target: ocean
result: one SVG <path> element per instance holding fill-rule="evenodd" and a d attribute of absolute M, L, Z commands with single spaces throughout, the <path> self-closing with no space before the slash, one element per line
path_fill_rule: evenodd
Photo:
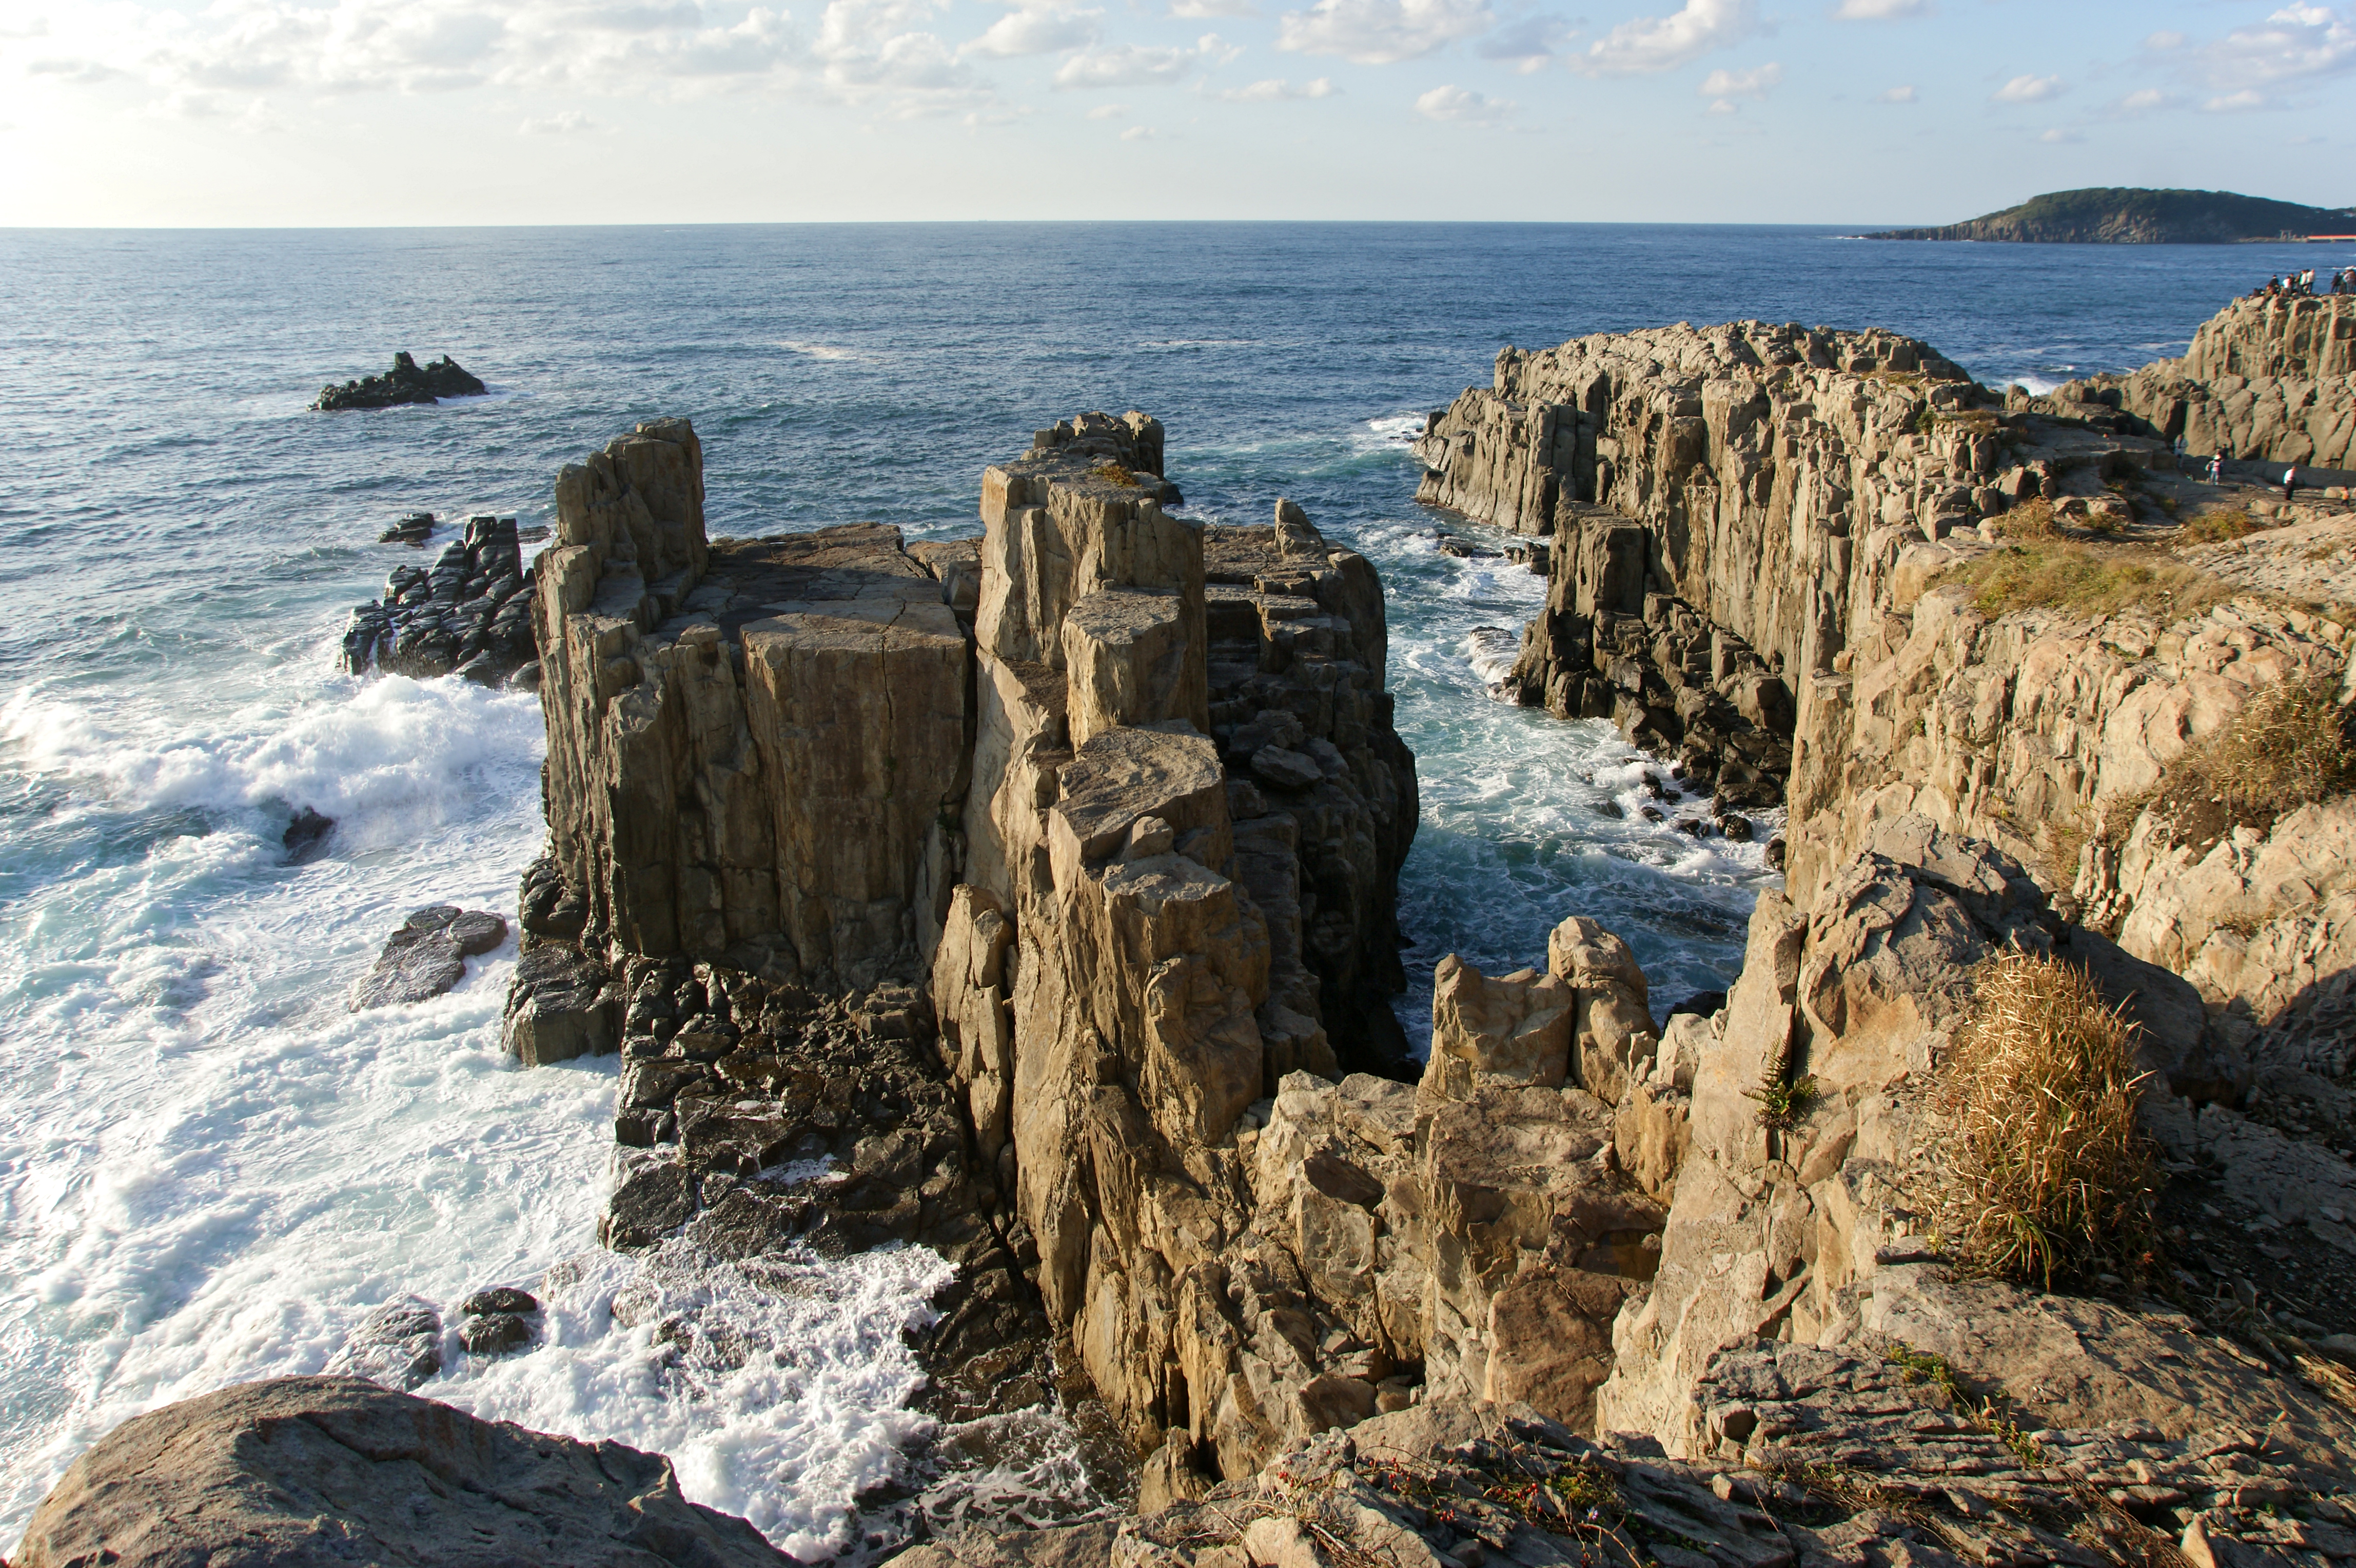
<path fill-rule="evenodd" d="M 444 1308 L 487 1283 L 520 1283 L 548 1299 L 546 1343 L 525 1357 L 451 1364 L 418 1391 L 487 1415 L 669 1453 L 691 1498 L 744 1514 L 787 1551 L 823 1557 L 976 1509 L 1063 1513 L 1105 1504 L 1064 1425 L 958 1434 L 909 1406 L 921 1375 L 900 1341 L 946 1268 L 920 1248 L 811 1265 L 796 1290 L 764 1289 L 690 1259 L 621 1260 L 596 1251 L 616 1068 L 612 1058 L 523 1072 L 501 1057 L 497 1028 L 513 940 L 434 1003 L 354 1015 L 344 993 L 407 908 L 444 901 L 513 913 L 517 874 L 540 846 L 541 717 L 533 697 L 335 671 L 341 624 L 414 551 L 375 540 L 403 511 L 548 518 L 554 471 L 643 418 L 687 414 L 703 436 L 714 535 L 878 519 L 922 538 L 974 531 L 979 472 L 1058 416 L 1140 407 L 1162 418 L 1188 513 L 1213 521 L 1264 521 L 1280 495 L 1377 564 L 1387 587 L 1399 729 L 1419 757 L 1423 820 L 1403 884 L 1410 1030 L 1427 1032 L 1431 965 L 1452 950 L 1493 971 L 1543 961 L 1547 929 L 1577 912 L 1620 931 L 1645 963 L 1657 1011 L 1732 976 L 1764 846 L 1689 840 L 1633 813 L 1645 761 L 1601 722 L 1566 724 L 1492 701 L 1483 684 L 1544 589 L 1525 567 L 1441 553 L 1436 532 L 1487 532 L 1417 509 L 1410 437 L 1510 343 L 1537 349 L 1584 332 L 1750 317 L 1913 333 L 1992 383 L 2037 387 L 2177 352 L 2225 298 L 2285 266 L 2345 263 L 2319 247 L 2101 248 L 1868 244 L 1824 230 L 1616 226 L 1001 225 L 364 231 L 0 232 L 8 344 L 0 385 L 0 1543 L 82 1449 L 131 1414 L 238 1380 L 317 1370 L 370 1307 L 412 1294 Z M 491 392 L 441 406 L 328 415 L 304 411 L 321 383 L 382 369 L 398 349 L 455 356 Z M 731 1325 L 755 1355 L 703 1359 L 660 1330 L 666 1313 Z M 326 854 L 289 865 L 279 838 L 301 808 L 336 819 Z"/>

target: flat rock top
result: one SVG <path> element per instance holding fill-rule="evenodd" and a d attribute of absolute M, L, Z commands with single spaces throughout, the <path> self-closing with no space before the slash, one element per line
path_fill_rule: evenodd
<path fill-rule="evenodd" d="M 687 609 L 714 618 L 729 636 L 747 622 L 776 614 L 804 612 L 816 603 L 879 599 L 937 603 L 943 600 L 941 585 L 903 546 L 900 530 L 888 524 L 858 523 L 754 540 L 723 540 L 712 546 L 705 577 L 688 599 Z"/>
<path fill-rule="evenodd" d="M 292 1568 L 349 1563 L 465 1568 L 551 1562 L 580 1568 L 783 1568 L 795 1561 L 776 1551 L 744 1520 L 685 1501 L 666 1459 L 609 1442 L 594 1444 L 490 1422 L 358 1379 L 315 1376 L 242 1384 L 139 1416 L 119 1427 L 79 1459 L 35 1513 L 14 1561 L 19 1568 L 106 1563 L 116 1568 Z"/>

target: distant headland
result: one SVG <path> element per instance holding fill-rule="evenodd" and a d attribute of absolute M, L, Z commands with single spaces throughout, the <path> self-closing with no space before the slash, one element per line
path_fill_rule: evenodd
<path fill-rule="evenodd" d="M 2021 204 L 1959 224 L 1932 228 L 1901 229 L 1864 235 L 1874 240 L 1963 241 L 2056 243 L 2229 243 L 2356 232 L 2356 209 L 2319 208 L 2227 192 L 2117 188 L 2090 188 L 2039 195 Z"/>

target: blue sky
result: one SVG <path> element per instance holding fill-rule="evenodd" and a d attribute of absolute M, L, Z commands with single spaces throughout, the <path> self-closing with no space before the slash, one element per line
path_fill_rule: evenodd
<path fill-rule="evenodd" d="M 255 225 L 1151 218 L 1923 223 L 1959 220 L 2046 190 L 2102 184 L 2225 188 L 2328 205 L 2355 204 L 2356 5 L 2266 0 L 819 0 L 756 6 L 682 0 L 0 0 L 0 224 Z"/>

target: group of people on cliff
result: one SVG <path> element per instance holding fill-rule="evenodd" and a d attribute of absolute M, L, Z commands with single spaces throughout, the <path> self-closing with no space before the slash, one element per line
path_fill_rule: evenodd
<path fill-rule="evenodd" d="M 2250 298 L 2295 297 L 2311 297 L 2317 295 L 2315 269 L 2307 269 L 2287 276 L 2275 275 L 2267 284 L 2253 289 Z M 2328 293 L 2332 295 L 2356 295 L 2356 266 L 2332 272 L 2329 275 Z"/>

